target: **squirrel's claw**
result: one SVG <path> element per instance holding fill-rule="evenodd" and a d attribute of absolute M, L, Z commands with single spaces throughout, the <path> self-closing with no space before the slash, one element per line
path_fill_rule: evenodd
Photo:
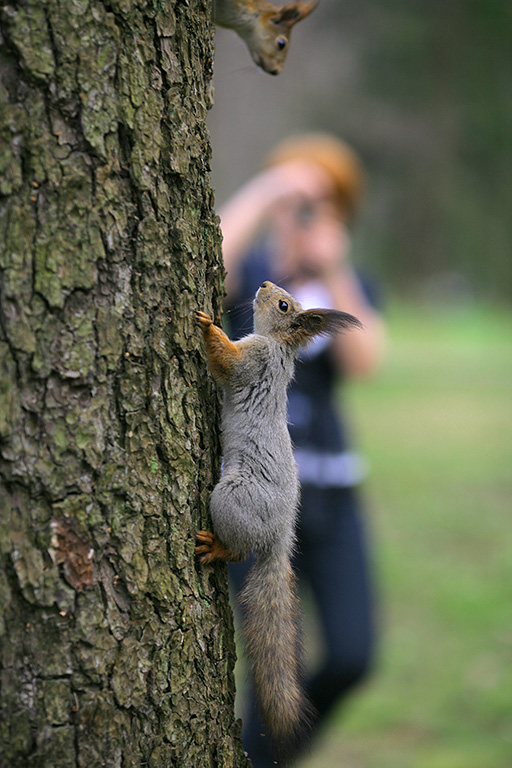
<path fill-rule="evenodd" d="M 198 324 L 204 329 L 208 328 L 208 327 L 214 323 L 208 314 L 202 311 L 197 311 L 195 314 L 195 318 Z"/>
<path fill-rule="evenodd" d="M 196 538 L 197 544 L 194 551 L 196 555 L 201 555 L 200 560 L 202 564 L 208 564 L 217 558 L 214 552 L 215 535 L 211 532 L 207 531 L 197 531 Z"/>
<path fill-rule="evenodd" d="M 197 532 L 196 537 L 197 541 L 211 546 L 213 543 L 216 535 L 209 531 L 202 530 Z"/>

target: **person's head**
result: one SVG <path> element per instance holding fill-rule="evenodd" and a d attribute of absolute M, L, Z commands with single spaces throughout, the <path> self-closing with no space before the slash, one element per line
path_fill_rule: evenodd
<path fill-rule="evenodd" d="M 358 211 L 361 203 L 364 184 L 364 174 L 363 167 L 359 158 L 355 151 L 344 142 L 336 137 L 325 133 L 309 133 L 288 138 L 277 145 L 267 158 L 266 167 L 281 165 L 286 163 L 297 162 L 313 166 L 324 172 L 331 185 L 329 197 L 339 216 L 346 224 L 350 224 Z"/>
<path fill-rule="evenodd" d="M 282 167 L 288 171 L 300 168 L 302 192 L 292 196 L 282 204 L 274 217 L 274 227 L 283 261 L 283 269 L 306 274 L 314 274 L 321 271 L 326 264 L 344 256 L 348 243 L 348 229 L 352 224 L 361 204 L 364 181 L 364 174 L 361 162 L 355 152 L 342 141 L 328 134 L 312 133 L 289 138 L 280 143 L 269 156 L 266 163 L 267 167 Z M 308 186 L 308 173 L 311 181 Z"/>

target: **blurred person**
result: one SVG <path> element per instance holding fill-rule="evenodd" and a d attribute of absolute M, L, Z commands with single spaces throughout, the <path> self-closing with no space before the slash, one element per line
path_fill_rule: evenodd
<path fill-rule="evenodd" d="M 350 229 L 361 203 L 364 171 L 355 152 L 337 138 L 323 134 L 309 134 L 284 140 L 271 154 L 264 169 L 239 190 L 220 210 L 226 278 L 227 304 L 231 338 L 236 339 L 249 332 L 246 308 L 261 283 L 267 279 L 282 285 L 306 308 L 323 307 L 349 312 L 361 320 L 365 330 L 316 340 L 301 355 L 289 393 L 289 425 L 301 482 L 301 500 L 294 565 L 300 585 L 308 584 L 314 600 L 326 652 L 322 666 L 308 683 L 307 690 L 316 712 L 313 728 L 314 733 L 336 705 L 365 677 L 371 665 L 375 641 L 373 592 L 359 488 L 365 474 L 364 460 L 352 449 L 348 426 L 339 406 L 338 382 L 371 374 L 378 368 L 383 352 L 385 332 L 374 288 L 355 271 L 350 258 Z M 255 768 L 277 765 L 252 699 L 243 729 L 244 745 Z M 251 561 L 230 565 L 230 576 L 236 587 L 240 588 Z"/>

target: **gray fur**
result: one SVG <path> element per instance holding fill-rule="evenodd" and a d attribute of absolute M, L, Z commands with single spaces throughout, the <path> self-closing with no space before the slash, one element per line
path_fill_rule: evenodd
<path fill-rule="evenodd" d="M 223 474 L 212 495 L 211 511 L 215 532 L 229 550 L 243 555 L 252 550 L 257 554 L 264 554 L 276 549 L 289 553 L 292 547 L 299 492 L 298 475 L 287 424 L 287 388 L 294 371 L 294 352 L 273 339 L 253 333 L 238 343 L 244 346 L 250 345 L 251 351 L 240 363 L 240 377 L 235 370 L 233 386 L 225 389 L 222 418 L 222 428 L 224 459 Z"/>

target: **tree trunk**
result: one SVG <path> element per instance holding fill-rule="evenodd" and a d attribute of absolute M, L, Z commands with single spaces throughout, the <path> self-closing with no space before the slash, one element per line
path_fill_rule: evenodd
<path fill-rule="evenodd" d="M 1 680 L 0 765 L 10 767 L 122 767 L 246 766 L 233 713 L 234 648 L 224 569 L 198 567 L 193 554 L 195 529 L 206 525 L 209 495 L 219 468 L 218 395 L 206 371 L 202 341 L 192 318 L 195 308 L 218 311 L 222 274 L 209 178 L 209 141 L 205 123 L 211 78 L 212 32 L 209 3 L 202 0 L 13 0 L 1 8 L 0 225 L 0 612 Z"/>

